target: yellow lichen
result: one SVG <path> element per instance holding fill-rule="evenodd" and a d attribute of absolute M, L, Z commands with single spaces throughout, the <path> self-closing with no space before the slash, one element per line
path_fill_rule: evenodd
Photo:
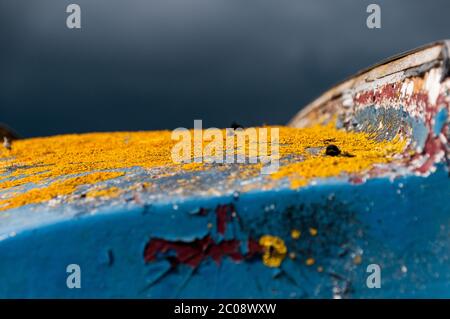
<path fill-rule="evenodd" d="M 197 171 L 202 170 L 204 168 L 204 164 L 203 163 L 199 163 L 193 162 L 194 163 L 189 163 L 182 165 L 182 167 L 184 170 Z"/>
<path fill-rule="evenodd" d="M 100 171 L 119 171 L 134 167 L 141 167 L 145 169 L 156 167 L 170 168 L 156 177 L 160 178 L 182 170 L 193 171 L 206 170 L 212 167 L 219 170 L 226 170 L 226 164 L 213 166 L 200 163 L 174 163 L 172 159 L 172 149 L 177 142 L 171 139 L 171 131 L 155 131 L 151 132 L 125 132 L 76 134 L 18 140 L 13 142 L 12 149 L 0 148 L 0 189 L 8 189 L 9 193 L 0 200 L 0 211 L 29 204 L 45 202 L 58 195 L 69 195 L 80 185 L 97 183 L 96 179 L 92 181 L 88 178 Z M 279 170 L 265 178 L 262 185 L 244 184 L 241 191 L 251 190 L 256 188 L 269 189 L 272 184 L 286 177 L 293 188 L 307 185 L 312 179 L 338 176 L 344 173 L 359 173 L 368 170 L 375 164 L 388 163 L 394 159 L 394 155 L 403 152 L 407 142 L 397 137 L 391 141 L 375 141 L 368 133 L 354 133 L 336 129 L 333 124 L 323 126 L 318 125 L 302 129 L 285 127 L 276 127 L 279 131 L 279 156 L 281 163 Z M 230 180 L 251 178 L 260 174 L 261 164 L 238 164 L 238 172 L 234 172 L 229 175 Z M 344 152 L 353 156 L 324 156 L 324 148 L 331 143 L 336 145 Z M 261 149 L 271 152 L 271 147 L 257 143 L 247 141 L 245 149 L 256 151 L 259 157 Z M 180 188 L 190 185 L 190 180 L 179 180 Z M 235 153 L 242 154 L 244 150 L 235 144 Z M 310 148 L 322 149 L 318 154 L 309 151 Z M 108 174 L 126 174 L 124 173 L 99 173 L 107 179 Z M 36 188 L 23 192 L 28 184 Z M 71 181 L 70 177 L 87 174 L 85 177 L 77 177 Z M 204 142 L 202 147 L 207 147 L 208 143 Z M 224 130 L 224 140 L 227 135 Z"/>
<path fill-rule="evenodd" d="M 109 187 L 111 188 L 101 189 L 94 189 L 87 192 L 86 195 L 87 198 L 108 197 L 117 197 L 120 193 L 120 189 L 117 187 Z"/>
<path fill-rule="evenodd" d="M 301 232 L 299 230 L 295 229 L 294 228 L 291 232 L 291 237 L 292 239 L 296 239 L 300 238 L 301 234 Z"/>
<path fill-rule="evenodd" d="M 307 266 L 311 266 L 314 265 L 315 261 L 315 259 L 313 258 L 309 258 L 307 259 L 306 259 L 305 263 Z"/>
<path fill-rule="evenodd" d="M 272 178 L 278 179 L 286 177 L 290 179 L 292 188 L 297 188 L 306 185 L 312 178 L 324 178 L 341 175 L 343 173 L 355 173 L 362 172 L 371 168 L 375 164 L 388 163 L 392 161 L 394 155 L 402 152 L 406 146 L 406 141 L 397 136 L 391 141 L 384 140 L 378 142 L 367 133 L 362 133 L 346 132 L 335 128 L 333 124 L 324 126 L 315 126 L 304 129 L 287 128 L 280 131 L 280 136 L 282 131 L 280 153 L 282 158 L 290 154 L 302 155 L 304 160 L 293 163 L 283 166 L 276 172 L 272 174 Z M 335 145 L 341 150 L 350 156 L 324 156 L 323 152 L 318 155 L 311 154 L 307 151 L 307 147 L 324 148 L 331 143 Z"/>
<path fill-rule="evenodd" d="M 282 239 L 276 236 L 265 235 L 260 238 L 259 243 L 262 247 L 264 251 L 263 253 L 262 260 L 265 265 L 269 267 L 279 267 L 284 259 L 286 255 L 287 251 L 286 245 Z"/>
<path fill-rule="evenodd" d="M 318 234 L 318 230 L 315 228 L 311 228 L 310 227 L 309 232 L 311 236 L 316 236 Z"/>
<path fill-rule="evenodd" d="M 362 260 L 362 256 L 360 255 L 355 255 L 353 259 L 353 263 L 357 265 L 361 264 Z"/>
<path fill-rule="evenodd" d="M 123 175 L 125 173 L 119 172 L 97 172 L 89 174 L 66 179 L 59 181 L 53 183 L 49 186 L 32 189 L 24 193 L 19 194 L 13 197 L 2 200 L 0 200 L 0 210 L 10 209 L 20 207 L 29 204 L 35 204 L 51 200 L 59 196 L 69 195 L 75 191 L 78 186 L 86 184 L 92 184 L 118 177 Z"/>

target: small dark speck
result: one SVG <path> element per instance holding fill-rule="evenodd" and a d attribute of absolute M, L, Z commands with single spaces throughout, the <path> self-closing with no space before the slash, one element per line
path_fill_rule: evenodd
<path fill-rule="evenodd" d="M 145 204 L 145 202 L 142 206 L 143 210 L 142 208 L 142 215 L 145 215 L 150 213 L 151 211 L 152 205 L 150 204 Z"/>
<path fill-rule="evenodd" d="M 341 156 L 346 157 L 354 157 L 356 156 L 347 152 L 343 152 L 341 155 Z"/>
<path fill-rule="evenodd" d="M 108 265 L 111 266 L 114 264 L 114 255 L 112 250 L 110 248 L 107 252 L 108 258 Z"/>
<path fill-rule="evenodd" d="M 329 156 L 339 156 L 337 155 L 341 154 L 341 150 L 335 145 L 333 144 L 326 146 L 325 154 Z"/>
<path fill-rule="evenodd" d="M 241 128 L 243 129 L 244 127 L 236 122 L 234 120 L 231 124 L 231 128 L 235 130 L 236 129 Z"/>

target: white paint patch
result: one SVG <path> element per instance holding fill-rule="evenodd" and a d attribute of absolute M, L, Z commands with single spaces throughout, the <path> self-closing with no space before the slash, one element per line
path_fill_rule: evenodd
<path fill-rule="evenodd" d="M 414 81 L 406 80 L 405 81 L 402 85 L 401 92 L 401 98 L 405 98 L 409 97 L 413 94 L 414 90 Z"/>
<path fill-rule="evenodd" d="M 439 96 L 440 86 L 441 70 L 437 68 L 434 68 L 429 71 L 426 76 L 425 83 L 425 88 L 428 92 L 428 100 L 431 105 L 435 105 L 438 97 Z"/>

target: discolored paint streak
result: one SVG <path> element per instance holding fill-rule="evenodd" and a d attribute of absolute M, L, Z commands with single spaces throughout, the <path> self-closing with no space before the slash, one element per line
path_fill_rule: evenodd
<path fill-rule="evenodd" d="M 363 92 L 357 94 L 355 98 L 354 102 L 360 105 L 369 104 L 379 104 L 383 102 L 387 99 L 393 100 L 394 99 L 398 99 L 401 93 L 401 87 L 402 87 L 401 83 L 395 83 L 389 84 L 384 85 L 380 88 L 375 90 L 370 90 Z M 417 95 L 411 99 L 420 100 L 417 98 L 421 95 Z"/>
<path fill-rule="evenodd" d="M 406 162 L 412 171 L 424 175 L 426 175 L 435 169 L 435 164 L 440 162 L 443 157 L 448 158 L 449 151 L 448 146 L 448 117 L 449 101 L 443 94 L 439 94 L 435 100 L 434 104 L 429 102 L 433 100 L 427 92 L 421 89 L 417 92 L 405 97 L 401 98 L 403 82 L 399 82 L 392 84 L 387 84 L 379 88 L 362 92 L 357 94 L 354 100 L 356 109 L 360 110 L 365 108 L 369 108 L 379 105 L 393 105 L 393 101 L 400 105 L 399 110 L 408 110 L 416 120 L 422 118 L 423 125 L 426 129 L 425 134 L 421 131 L 424 144 L 411 144 L 410 148 L 417 147 L 420 151 L 413 151 L 412 156 L 405 156 Z M 411 124 L 406 122 L 413 120 L 406 118 L 402 121 L 396 121 L 400 116 L 383 118 L 382 125 L 386 127 L 391 127 L 397 129 L 391 134 L 398 134 L 406 131 L 408 126 L 414 128 Z M 380 122 L 376 122 L 377 118 L 372 118 L 373 125 L 380 125 Z M 382 130 L 380 130 L 375 127 L 376 134 L 381 134 Z M 390 114 L 396 115 L 395 111 Z M 397 124 L 392 126 L 391 122 Z M 440 125 L 436 126 L 437 121 Z"/>
<path fill-rule="evenodd" d="M 209 236 L 189 242 L 172 242 L 161 239 L 152 239 L 146 246 L 144 254 L 144 258 L 146 262 L 151 262 L 157 260 L 157 257 L 166 256 L 173 266 L 180 264 L 186 264 L 192 267 L 198 267 L 202 261 L 208 258 L 212 258 L 218 265 L 223 257 L 229 257 L 235 261 L 241 261 L 245 258 L 249 258 L 253 256 L 254 252 L 250 251 L 250 247 L 254 248 L 254 245 L 249 245 L 249 252 L 248 254 L 243 255 L 240 251 L 239 247 L 241 243 L 236 240 L 225 240 L 217 243 Z M 174 252 L 175 256 L 170 256 L 170 252 Z"/>
<path fill-rule="evenodd" d="M 226 225 L 228 221 L 229 221 L 231 216 L 230 215 L 233 210 L 233 205 L 221 205 L 216 209 L 217 223 L 217 230 L 219 234 L 224 235 L 226 230 Z"/>
<path fill-rule="evenodd" d="M 266 253 L 264 249 L 265 245 L 258 244 L 254 239 L 248 238 L 245 242 L 246 247 L 245 252 L 242 252 L 242 241 L 237 239 L 223 240 L 216 240 L 210 235 L 206 235 L 205 237 L 191 241 L 185 242 L 178 240 L 172 241 L 159 238 L 152 238 L 147 244 L 144 251 L 144 259 L 147 263 L 156 261 L 160 258 L 165 258 L 170 261 L 173 268 L 180 264 L 186 264 L 192 267 L 198 267 L 201 262 L 211 257 L 218 265 L 223 257 L 228 257 L 235 261 L 240 261 L 253 258 L 257 254 Z M 227 205 L 219 205 L 215 210 L 217 221 L 217 233 L 223 236 L 225 233 L 226 225 L 230 220 L 229 212 L 234 211 L 234 206 L 231 204 Z M 200 209 L 201 216 L 205 216 L 205 209 Z"/>

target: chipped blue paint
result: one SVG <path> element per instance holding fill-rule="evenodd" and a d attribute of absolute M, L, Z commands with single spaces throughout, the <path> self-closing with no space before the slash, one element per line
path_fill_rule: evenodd
<path fill-rule="evenodd" d="M 110 297 L 157 298 L 190 297 L 213 298 L 258 298 L 287 298 L 376 297 L 395 298 L 399 297 L 450 298 L 450 213 L 448 172 L 441 165 L 437 172 L 428 177 L 408 176 L 391 181 L 386 178 L 373 179 L 362 185 L 351 185 L 342 181 L 303 188 L 297 191 L 286 188 L 267 191 L 256 191 L 238 196 L 195 197 L 176 203 L 160 203 L 149 205 L 123 205 L 101 211 L 97 214 L 66 215 L 51 223 L 9 233 L 15 227 L 0 227 L 3 238 L 0 242 L 0 274 L 0 297 L 75 298 Z M 284 239 L 289 251 L 296 253 L 296 259 L 286 258 L 278 270 L 264 266 L 259 256 L 247 261 L 237 262 L 225 257 L 218 266 L 213 260 L 205 260 L 196 269 L 180 264 L 174 270 L 166 259 L 146 264 L 143 257 L 144 248 L 149 239 L 156 237 L 168 240 L 189 242 L 215 231 L 207 226 L 215 221 L 214 210 L 217 205 L 234 204 L 241 226 L 232 228 L 234 238 L 258 237 L 263 234 L 274 234 Z M 82 289 L 68 289 L 66 285 L 66 266 L 72 263 L 80 264 L 82 271 Z M 382 271 L 382 289 L 369 289 L 366 285 L 366 266 L 372 263 L 380 264 Z M 289 237 L 290 228 L 306 229 L 312 225 L 319 231 L 317 237 L 308 237 L 305 231 L 298 241 Z M 305 266 L 304 259 L 311 256 L 316 260 L 315 266 Z M 208 209 L 209 213 L 204 215 L 194 213 L 201 207 Z M 355 254 L 362 254 L 361 264 L 353 263 Z M 27 215 L 27 207 L 11 212 Z M 316 271 L 319 265 L 324 268 L 323 272 Z"/>
<path fill-rule="evenodd" d="M 227 174 L 233 173 L 233 166 L 226 173 L 214 167 L 209 170 L 162 177 L 156 181 L 158 192 L 151 194 L 143 192 L 137 201 L 129 191 L 114 199 L 88 201 L 60 202 L 56 208 L 46 204 L 30 205 L 0 213 L 0 298 L 104 298 L 108 297 L 163 298 L 450 298 L 450 188 L 448 166 L 448 139 L 442 135 L 437 139 L 430 135 L 447 134 L 449 100 L 448 63 L 448 42 L 440 42 L 442 53 L 418 66 L 417 59 L 404 64 L 404 70 L 395 74 L 396 83 L 385 83 L 389 74 L 389 62 L 383 62 L 377 78 L 361 83 L 363 72 L 358 75 L 358 81 L 336 87 L 306 108 L 314 121 L 338 117 L 338 127 L 372 133 L 378 139 L 391 139 L 400 131 L 412 140 L 415 154 L 405 158 L 405 165 L 394 166 L 385 174 L 375 173 L 362 184 L 351 184 L 346 176 L 316 180 L 308 186 L 295 190 L 290 189 L 288 180 L 280 180 L 264 191 L 264 181 L 259 177 L 227 183 Z M 215 244 L 228 240 L 238 240 L 237 256 L 247 256 L 250 243 L 257 242 L 262 235 L 273 235 L 283 239 L 289 254 L 277 269 L 266 267 L 257 253 L 242 260 L 224 255 L 219 263 L 208 255 L 195 263 L 184 262 L 172 251 L 157 250 L 149 259 L 145 253 L 149 242 L 156 239 L 166 243 L 185 245 L 206 238 L 212 238 Z M 159 173 L 133 167 L 125 177 L 104 183 L 126 189 L 134 183 L 147 181 Z M 214 212 L 219 205 L 233 205 L 237 217 L 228 222 L 224 234 L 218 234 L 218 217 Z M 82 289 L 66 288 L 66 265 L 74 263 L 81 265 Z M 371 289 L 366 285 L 367 267 L 370 263 L 381 266 L 381 289 Z M 413 87 L 421 93 L 413 99 L 407 91 L 398 91 L 405 79 L 418 76 L 428 81 L 425 86 Z M 175 186 L 178 178 L 189 179 L 191 188 Z M 243 184 L 257 186 L 257 190 L 238 194 Z M 301 126 L 308 113 L 301 113 L 291 122 Z M 300 230 L 302 234 L 297 240 L 290 237 L 293 229 Z M 439 101 L 441 109 L 434 115 L 437 105 L 429 105 L 430 101 Z M 442 75 L 441 83 L 434 82 L 436 71 Z M 373 96 L 369 99 L 356 97 L 360 93 Z M 317 235 L 310 235 L 309 228 L 317 229 Z M 308 266 L 305 261 L 312 258 L 314 262 Z M 84 192 L 81 186 L 74 195 Z M 428 91 L 433 87 L 432 100 Z"/>
<path fill-rule="evenodd" d="M 444 107 L 440 109 L 434 118 L 435 124 L 434 122 L 433 131 L 434 135 L 437 136 L 441 133 L 443 128 L 447 121 L 448 117 L 448 112 L 446 108 Z"/>
<path fill-rule="evenodd" d="M 429 132 L 424 122 L 419 119 L 412 116 L 407 112 L 405 111 L 403 106 L 398 107 L 382 108 L 372 105 L 357 111 L 353 119 L 352 124 L 356 131 L 372 132 L 382 139 L 391 139 L 397 135 L 399 128 L 410 129 L 412 139 L 415 143 L 416 147 L 423 149 Z M 440 121 L 441 129 L 446 120 L 446 115 L 442 114 L 441 117 L 442 123 Z"/>

